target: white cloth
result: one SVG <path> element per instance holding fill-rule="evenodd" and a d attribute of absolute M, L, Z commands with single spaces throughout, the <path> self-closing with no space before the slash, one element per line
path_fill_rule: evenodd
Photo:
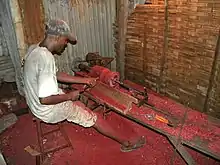
<path fill-rule="evenodd" d="M 24 69 L 24 83 L 25 95 L 27 102 L 28 105 L 34 115 L 44 121 L 49 121 L 54 105 L 42 105 L 40 102 L 39 97 L 47 97 L 47 96 L 59 94 L 59 92 L 56 77 L 55 62 L 53 55 L 44 47 L 39 47 L 37 44 L 34 49 L 33 47 L 29 49 L 27 54 L 25 58 Z"/>
<path fill-rule="evenodd" d="M 24 75 L 24 83 L 25 95 L 27 103 L 30 109 L 34 115 L 45 122 L 52 123 L 59 122 L 66 119 L 69 121 L 74 122 L 83 126 L 88 127 L 92 126 L 96 122 L 97 118 L 95 114 L 90 110 L 87 109 L 80 104 L 74 104 L 70 101 L 65 102 L 53 105 L 42 105 L 39 98 L 44 98 L 52 95 L 63 94 L 62 90 L 58 88 L 58 85 L 56 75 L 57 69 L 56 69 L 54 56 L 50 53 L 46 47 L 40 47 L 37 45 L 30 47 L 25 58 L 24 69 L 23 73 Z"/>

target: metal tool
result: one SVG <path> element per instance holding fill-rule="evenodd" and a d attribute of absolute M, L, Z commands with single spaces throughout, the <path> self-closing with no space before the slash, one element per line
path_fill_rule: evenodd
<path fill-rule="evenodd" d="M 156 114 L 134 114 L 140 116 L 144 116 L 146 119 L 151 120 L 157 120 L 166 124 L 171 127 L 175 126 L 172 124 L 172 122 L 165 118 Z"/>
<path fill-rule="evenodd" d="M 91 52 L 86 55 L 85 60 L 82 59 L 78 57 L 74 59 L 73 63 L 72 64 L 72 70 L 75 70 L 73 71 L 80 69 L 79 66 L 81 64 L 87 65 L 89 67 L 95 66 L 96 65 L 106 67 L 115 59 L 111 57 L 103 57 L 97 52 Z"/>
<path fill-rule="evenodd" d="M 171 127 L 173 127 L 174 126 L 171 121 L 163 117 L 156 114 L 155 119 L 157 119 L 157 120 L 162 122 L 166 124 Z"/>
<path fill-rule="evenodd" d="M 144 113 L 146 114 L 133 113 L 132 114 L 131 112 L 132 115 L 143 116 L 147 119 L 150 120 L 154 120 L 155 119 L 154 116 L 155 115 L 149 114 Z"/>
<path fill-rule="evenodd" d="M 154 116 L 150 114 L 146 114 L 146 116 L 145 117 L 149 120 L 154 120 Z"/>

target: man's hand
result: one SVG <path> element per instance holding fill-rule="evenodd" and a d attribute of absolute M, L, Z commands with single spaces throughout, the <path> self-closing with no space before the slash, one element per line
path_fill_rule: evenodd
<path fill-rule="evenodd" d="M 96 84 L 98 78 L 85 78 L 85 84 L 86 84 L 90 87 L 94 87 Z"/>
<path fill-rule="evenodd" d="M 72 91 L 68 93 L 67 92 L 68 98 L 68 100 L 74 101 L 78 99 L 80 91 L 78 90 L 74 90 L 76 91 Z"/>
<path fill-rule="evenodd" d="M 79 95 L 79 92 L 81 91 L 76 90 L 65 94 L 61 94 L 49 96 L 44 98 L 39 98 L 41 104 L 46 105 L 53 105 L 67 101 L 74 101 L 78 99 Z"/>
<path fill-rule="evenodd" d="M 85 84 L 91 87 L 93 87 L 96 83 L 97 78 L 87 78 L 75 76 L 69 75 L 63 72 L 58 72 L 57 74 L 57 78 L 59 82 L 68 83 L 74 83 Z"/>

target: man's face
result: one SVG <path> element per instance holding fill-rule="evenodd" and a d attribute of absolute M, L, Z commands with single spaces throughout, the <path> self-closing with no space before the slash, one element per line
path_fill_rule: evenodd
<path fill-rule="evenodd" d="M 55 48 L 54 53 L 58 55 L 62 55 L 62 54 L 65 50 L 67 46 L 68 42 L 68 38 L 67 37 L 59 36 L 59 38 L 57 40 Z"/>

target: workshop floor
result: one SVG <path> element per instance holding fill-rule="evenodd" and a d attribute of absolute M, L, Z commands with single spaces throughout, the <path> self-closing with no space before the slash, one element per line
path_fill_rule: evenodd
<path fill-rule="evenodd" d="M 106 118 L 114 127 L 128 136 L 141 135 L 145 135 L 147 138 L 147 144 L 142 148 L 133 152 L 125 153 L 120 152 L 119 145 L 115 142 L 101 135 L 91 128 L 86 129 L 70 123 L 65 123 L 65 130 L 66 130 L 74 148 L 74 151 L 67 148 L 60 151 L 51 156 L 46 164 L 59 165 L 165 165 L 172 164 L 171 162 L 173 155 L 173 148 L 166 139 L 162 136 L 138 125 L 112 113 Z M 22 115 L 17 122 L 12 128 L 10 128 L 0 135 L 1 147 L 4 155 L 9 163 L 8 165 L 35 165 L 35 159 L 29 153 L 24 150 L 25 147 L 30 146 L 34 148 L 37 147 L 36 132 L 35 124 L 32 122 L 32 118 L 28 115 Z M 204 156 L 194 151 L 188 150 L 199 165 L 216 165 L 220 163 Z M 60 136 L 57 134 L 52 137 L 48 137 L 45 141 L 45 145 L 51 143 L 49 144 L 57 145 L 57 143 L 62 141 Z M 185 164 L 177 153 L 174 165 L 180 165 Z"/>

